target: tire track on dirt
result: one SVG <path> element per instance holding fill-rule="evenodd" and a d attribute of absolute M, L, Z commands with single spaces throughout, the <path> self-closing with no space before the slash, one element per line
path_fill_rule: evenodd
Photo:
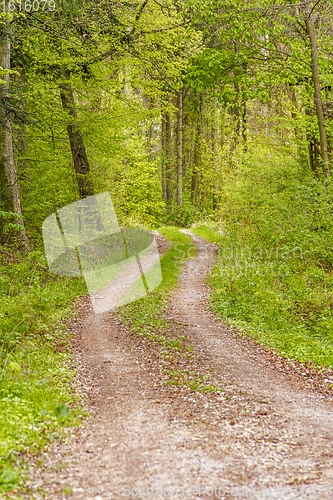
<path fill-rule="evenodd" d="M 300 498 L 300 486 L 332 486 L 332 495 L 328 496 L 329 490 L 324 491 L 316 498 L 333 498 L 332 398 L 305 381 L 285 363 L 278 369 L 275 365 L 278 358 L 252 340 L 238 335 L 220 323 L 207 307 L 208 291 L 205 278 L 216 257 L 216 249 L 199 238 L 192 237 L 198 249 L 196 256 L 185 263 L 180 280 L 168 307 L 167 316 L 181 325 L 178 329 L 191 340 L 195 353 L 205 369 L 222 382 L 225 393 L 202 394 L 183 387 L 167 386 L 164 368 L 154 346 L 145 339 L 139 339 L 124 330 L 111 313 L 95 315 L 88 303 L 83 303 L 75 327 L 77 338 L 76 352 L 82 375 L 82 385 L 90 396 L 89 405 L 92 416 L 64 442 L 52 443 L 43 454 L 43 467 L 34 466 L 28 485 L 31 491 L 26 498 L 35 498 L 93 500 L 148 498 L 199 499 L 205 497 L 221 499 L 241 498 L 262 498 L 261 487 L 271 487 L 269 499 Z M 280 486 L 294 487 L 298 486 L 298 494 L 287 497 Z M 236 487 L 253 488 L 252 493 L 247 490 L 235 490 Z M 163 490 L 153 489 L 160 484 Z"/>

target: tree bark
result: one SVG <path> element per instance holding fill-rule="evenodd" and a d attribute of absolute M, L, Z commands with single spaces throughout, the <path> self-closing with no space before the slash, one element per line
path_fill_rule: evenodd
<path fill-rule="evenodd" d="M 306 23 L 311 49 L 311 61 L 312 77 L 314 88 L 314 97 L 320 136 L 320 149 L 322 161 L 322 168 L 326 178 L 331 176 L 328 155 L 326 132 L 323 110 L 321 96 L 321 91 L 319 79 L 319 75 L 317 54 L 316 35 L 312 19 L 308 16 L 306 16 Z"/>
<path fill-rule="evenodd" d="M 162 187 L 163 199 L 166 205 L 167 201 L 167 192 L 166 171 L 167 151 L 166 128 L 166 120 L 167 122 L 166 114 L 162 114 L 161 133 L 161 161 Z"/>
<path fill-rule="evenodd" d="M 178 117 L 177 124 L 177 203 L 181 208 L 182 204 L 182 187 L 183 165 L 182 152 L 183 130 L 183 94 L 181 90 L 178 95 L 178 114 L 177 119 Z"/>
<path fill-rule="evenodd" d="M 172 150 L 171 152 L 172 147 L 171 134 L 171 125 L 170 114 L 166 112 L 166 117 L 165 115 L 166 120 L 165 124 L 166 128 L 165 133 L 166 131 L 166 161 L 165 165 L 166 179 L 166 198 L 167 204 L 170 204 L 171 200 L 171 158 Z"/>
<path fill-rule="evenodd" d="M 79 126 L 76 122 L 77 115 L 72 88 L 70 82 L 70 73 L 67 69 L 63 68 L 60 71 L 65 80 L 60 85 L 60 94 L 63 108 L 70 116 L 73 120 L 67 126 L 67 131 L 71 149 L 74 167 L 79 190 L 80 197 L 83 198 L 94 194 L 91 180 L 89 176 L 90 172 L 90 167 L 83 139 Z"/>
<path fill-rule="evenodd" d="M 192 204 L 195 205 L 198 187 L 199 170 L 200 158 L 200 137 L 201 135 L 200 122 L 198 122 L 196 130 L 195 144 L 194 157 L 194 162 L 192 174 L 192 180 L 191 184 L 192 194 Z"/>
<path fill-rule="evenodd" d="M 199 106 L 199 116 L 197 121 L 195 142 L 194 151 L 194 166 L 192 174 L 192 181 L 191 185 L 192 191 L 192 202 L 195 206 L 197 199 L 198 186 L 199 180 L 199 176 L 201 157 L 201 143 L 202 121 L 202 99 L 200 95 Z"/>
<path fill-rule="evenodd" d="M 214 211 L 217 207 L 218 201 L 218 197 L 219 191 L 218 180 L 217 175 L 218 177 L 218 137 L 219 129 L 218 124 L 219 112 L 217 96 L 215 96 L 214 99 L 214 137 L 213 141 L 214 157 L 214 183 L 213 206 Z"/>
<path fill-rule="evenodd" d="M 1 210 L 14 212 L 20 216 L 15 222 L 19 224 L 24 228 L 17 233 L 20 249 L 29 251 L 30 247 L 23 220 L 18 177 L 15 165 L 13 146 L 12 127 L 11 120 L 5 110 L 1 110 L 1 124 L 0 139 L 1 147 L 0 170 L 0 206 Z M 0 64 L 3 69 L 10 70 L 10 65 L 11 43 L 8 35 L 4 35 L 0 48 Z M 9 97 L 9 92 L 10 74 L 0 76 L 6 82 L 2 87 L 1 92 L 4 103 Z M 6 222 L 0 219 L 0 243 L 4 243 L 8 237 L 2 230 Z M 9 27 L 8 21 L 6 26 Z"/>
<path fill-rule="evenodd" d="M 313 135 L 313 133 L 308 125 L 307 124 L 306 131 L 306 138 L 308 146 L 309 160 L 311 170 L 312 170 L 317 177 L 319 177 L 319 173 L 320 163 L 318 157 L 318 150 L 320 151 L 317 138 Z M 311 112 L 307 107 L 305 110 L 305 115 L 307 116 L 311 116 Z"/>

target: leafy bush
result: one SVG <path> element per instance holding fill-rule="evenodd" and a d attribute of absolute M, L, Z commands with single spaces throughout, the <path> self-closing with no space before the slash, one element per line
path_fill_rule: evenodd
<path fill-rule="evenodd" d="M 168 211 L 164 216 L 163 221 L 166 225 L 171 224 L 169 225 L 174 225 L 182 227 L 188 227 L 192 224 L 195 219 L 196 210 L 194 206 L 189 202 L 185 200 L 182 207 L 181 207 L 176 204 L 175 203 L 171 212 L 170 207 Z"/>
<path fill-rule="evenodd" d="M 326 186 L 309 174 L 301 176 L 296 163 L 287 158 L 288 164 L 278 164 L 260 158 L 256 161 L 252 156 L 245 165 L 242 177 L 237 186 L 225 185 L 223 205 L 220 210 L 219 231 L 216 223 L 193 227 L 195 233 L 220 245 L 219 257 L 209 279 L 213 289 L 212 306 L 226 322 L 245 330 L 250 335 L 276 349 L 284 356 L 333 367 L 333 215 L 332 210 L 333 196 Z"/>

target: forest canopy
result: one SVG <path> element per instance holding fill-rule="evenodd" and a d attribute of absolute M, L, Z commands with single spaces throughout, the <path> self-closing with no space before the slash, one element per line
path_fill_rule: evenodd
<path fill-rule="evenodd" d="M 289 172 L 313 178 L 330 187 L 332 148 L 332 70 L 331 65 L 332 5 L 326 1 L 296 3 L 212 1 L 145 0 L 141 2 L 110 1 L 94 2 L 19 2 L 3 1 L 1 19 L 1 137 L 2 157 L 0 171 L 1 193 L 1 244 L 16 239 L 22 248 L 29 249 L 40 242 L 41 223 L 50 213 L 71 202 L 98 192 L 110 191 L 117 212 L 123 224 L 142 224 L 153 228 L 166 221 L 187 225 L 202 216 L 219 217 L 229 189 L 248 176 L 246 164 L 258 151 L 279 157 L 283 164 L 292 161 L 294 166 Z"/>

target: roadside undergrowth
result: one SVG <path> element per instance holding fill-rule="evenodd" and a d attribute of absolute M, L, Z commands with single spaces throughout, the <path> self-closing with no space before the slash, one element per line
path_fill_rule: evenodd
<path fill-rule="evenodd" d="M 174 227 L 163 227 L 157 231 L 173 245 L 161 258 L 162 282 L 155 290 L 139 300 L 121 307 L 117 313 L 117 318 L 126 329 L 137 336 L 147 338 L 157 349 L 158 355 L 165 366 L 164 372 L 168 377 L 167 384 L 187 387 L 194 391 L 199 391 L 203 393 L 212 393 L 223 390 L 212 381 L 209 374 L 203 369 L 198 367 L 198 357 L 194 352 L 194 347 L 182 331 L 185 325 L 167 317 L 168 300 L 172 291 L 176 287 L 181 270 L 181 263 L 191 257 L 196 249 L 190 237 L 184 234 Z"/>
<path fill-rule="evenodd" d="M 216 220 L 190 228 L 194 233 L 210 242 L 220 244 L 219 257 L 209 277 L 209 283 L 212 287 L 211 306 L 225 323 L 236 327 L 286 358 L 326 368 L 333 368 L 333 227 L 332 196 L 322 183 L 308 175 L 300 178 L 296 168 L 292 170 L 290 166 L 273 171 L 262 168 L 262 172 L 244 176 L 237 188 L 225 193 L 225 200 Z"/>
<path fill-rule="evenodd" d="M 0 254 L 0 441 L 0 493 L 11 498 L 21 498 L 13 496 L 23 483 L 29 455 L 34 455 L 48 442 L 61 437 L 68 425 L 77 425 L 81 414 L 78 398 L 73 389 L 75 374 L 67 348 L 70 337 L 65 321 L 73 312 L 73 300 L 86 292 L 84 282 L 78 279 L 62 278 L 48 274 L 47 262 L 42 252 L 35 251 L 23 256 L 9 250 Z"/>

